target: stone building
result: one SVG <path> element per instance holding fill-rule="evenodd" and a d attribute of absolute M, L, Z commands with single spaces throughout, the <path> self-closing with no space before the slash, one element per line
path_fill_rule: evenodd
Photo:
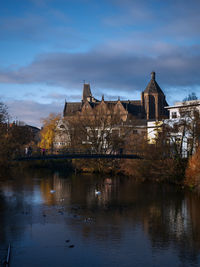
<path fill-rule="evenodd" d="M 77 120 L 77 115 L 82 118 L 86 119 L 85 128 L 87 131 L 82 139 L 82 144 L 94 144 L 94 130 L 92 135 L 91 133 L 91 126 L 87 125 L 87 117 L 88 119 L 88 125 L 93 115 L 94 120 L 98 120 L 97 116 L 105 116 L 108 118 L 115 117 L 115 122 L 107 122 L 106 128 L 104 124 L 105 137 L 106 135 L 108 140 L 108 131 L 109 134 L 121 136 L 127 134 L 135 134 L 143 136 L 147 136 L 147 123 L 150 121 L 157 121 L 168 118 L 168 110 L 163 107 L 169 106 L 166 101 L 164 93 L 158 84 L 155 79 L 155 72 L 152 72 L 150 81 L 145 89 L 141 94 L 141 100 L 122 100 L 108 101 L 104 100 L 104 95 L 101 100 L 96 99 L 92 94 L 90 84 L 84 83 L 83 88 L 82 100 L 79 102 L 65 102 L 63 113 L 63 123 L 59 124 L 58 130 L 62 125 L 61 133 L 57 135 L 55 143 L 56 148 L 69 147 L 71 137 L 65 138 L 63 139 L 64 134 L 63 129 L 65 129 L 65 133 L 70 132 L 70 129 L 66 130 L 65 123 L 66 122 Z M 99 125 L 92 126 L 97 134 L 95 138 L 99 141 L 102 134 L 102 127 Z M 106 138 L 100 142 L 104 144 L 104 148 L 109 147 Z M 66 139 L 66 142 L 63 140 Z"/>
<path fill-rule="evenodd" d="M 123 122 L 127 122 L 131 123 L 132 120 L 136 119 L 145 121 L 152 120 L 159 120 L 163 119 L 168 118 L 168 110 L 163 107 L 169 106 L 166 101 L 165 96 L 162 90 L 158 84 L 155 79 L 155 72 L 151 72 L 151 79 L 146 88 L 141 94 L 141 100 L 121 100 L 119 99 L 115 101 L 105 101 L 103 95 L 101 100 L 95 99 L 92 95 L 90 87 L 90 84 L 84 84 L 83 89 L 82 101 L 78 102 L 66 102 L 64 107 L 63 116 L 66 118 L 70 116 L 73 116 L 78 113 L 82 113 L 86 109 L 91 111 L 91 112 L 100 106 L 105 106 L 109 110 L 114 110 L 120 114 L 120 117 Z"/>

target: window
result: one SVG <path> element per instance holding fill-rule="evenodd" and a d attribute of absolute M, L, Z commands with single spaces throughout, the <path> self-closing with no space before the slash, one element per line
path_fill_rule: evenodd
<path fill-rule="evenodd" d="M 193 110 L 181 110 L 180 113 L 180 115 L 182 118 L 191 117 L 193 112 L 191 111 Z"/>
<path fill-rule="evenodd" d="M 177 112 L 172 112 L 172 118 L 177 118 Z"/>
<path fill-rule="evenodd" d="M 137 134 L 138 133 L 137 130 L 133 130 L 133 134 Z"/>
<path fill-rule="evenodd" d="M 181 142 L 181 138 L 179 137 L 175 137 L 175 142 L 176 144 L 180 144 Z"/>

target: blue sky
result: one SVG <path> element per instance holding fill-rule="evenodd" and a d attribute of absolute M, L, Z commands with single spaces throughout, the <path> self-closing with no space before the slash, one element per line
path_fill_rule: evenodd
<path fill-rule="evenodd" d="M 145 88 L 150 78 L 150 72 L 155 70 L 157 81 L 165 93 L 167 100 L 170 105 L 175 101 L 181 101 L 188 93 L 195 92 L 200 99 L 200 36 L 199 32 L 200 24 L 200 0 L 187 1 L 183 0 L 105 0 L 5 0 L 1 0 L 0 5 L 0 100 L 7 104 L 13 119 L 23 120 L 27 123 L 38 126 L 42 124 L 40 120 L 52 112 L 62 113 L 65 99 L 69 101 L 79 101 L 81 97 L 83 80 L 90 83 L 94 96 L 100 98 L 103 93 L 106 99 L 115 99 L 119 96 L 123 99 L 140 99 L 140 94 Z"/>

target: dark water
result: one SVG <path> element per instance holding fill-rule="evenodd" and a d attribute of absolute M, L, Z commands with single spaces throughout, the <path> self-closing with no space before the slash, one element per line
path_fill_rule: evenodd
<path fill-rule="evenodd" d="M 85 175 L 76 176 L 67 174 L 63 176 L 58 173 L 52 174 L 45 172 L 31 172 L 15 173 L 13 179 L 0 183 L 0 260 L 3 261 L 8 244 L 11 243 L 11 256 L 10 267 L 46 266 L 50 267 L 77 266 L 200 266 L 200 200 L 198 196 L 173 186 L 144 183 L 140 184 L 135 182 L 131 179 L 115 177 L 115 178 Z M 101 195 L 95 195 L 95 189 L 100 191 Z M 52 194 L 50 190 L 56 190 Z"/>

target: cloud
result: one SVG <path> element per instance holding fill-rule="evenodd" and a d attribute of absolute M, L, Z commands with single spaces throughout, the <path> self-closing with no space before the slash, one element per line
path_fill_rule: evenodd
<path fill-rule="evenodd" d="M 46 100 L 46 98 L 50 99 L 61 100 L 63 101 L 66 97 L 66 94 L 52 93 L 50 93 L 42 97 L 45 98 Z"/>
<path fill-rule="evenodd" d="M 79 29 L 73 26 L 74 22 L 74 18 L 71 17 L 60 10 L 57 10 L 49 7 L 44 11 L 40 12 L 32 11 L 26 12 L 20 15 L 6 16 L 1 19 L 0 29 L 1 41 L 23 42 L 22 46 L 32 44 L 35 46 L 45 44 L 45 47 L 50 48 L 65 48 L 75 49 L 81 44 L 88 42 L 86 38 L 81 36 Z"/>
<path fill-rule="evenodd" d="M 102 22 L 111 27 L 117 27 L 119 32 L 121 28 L 126 30 L 125 27 L 129 26 L 129 31 L 137 33 L 138 31 L 142 33 L 150 33 L 151 37 L 150 39 L 157 39 L 162 38 L 163 40 L 174 41 L 178 41 L 180 42 L 184 40 L 191 41 L 191 37 L 199 40 L 199 32 L 200 18 L 199 14 L 200 6 L 200 2 L 197 0 L 169 0 L 165 1 L 153 0 L 152 1 L 146 0 L 107 0 L 110 2 L 116 7 L 118 7 L 118 11 L 111 15 L 106 16 L 102 20 Z"/>
<path fill-rule="evenodd" d="M 82 97 L 82 95 L 80 94 L 68 94 L 70 93 L 66 94 L 54 93 L 50 93 L 46 95 L 41 98 L 48 99 L 49 99 L 53 101 L 61 102 L 63 105 L 64 101 L 80 101 Z M 79 88 L 79 92 L 81 92 L 81 88 Z"/>
<path fill-rule="evenodd" d="M 47 23 L 45 19 L 42 16 L 30 14 L 28 14 L 21 17 L 16 16 L 12 17 L 7 17 L 3 18 L 1 22 L 0 29 L 1 38 L 7 40 L 14 37 L 14 38 L 23 39 L 28 39 L 30 40 L 35 39 L 42 38 L 42 30 L 47 27 Z"/>
<path fill-rule="evenodd" d="M 137 25 L 138 22 L 143 25 L 147 20 L 151 22 L 154 18 L 152 7 L 151 9 L 148 4 L 149 2 L 144 3 L 144 1 L 136 1 L 138 0 L 131 1 L 127 0 L 123 1 L 119 0 L 110 0 L 107 2 L 109 2 L 116 7 L 119 7 L 116 10 L 115 14 L 109 15 L 110 16 L 105 16 L 102 20 L 107 26 L 111 26 L 115 27 L 129 25 Z"/>
<path fill-rule="evenodd" d="M 105 46 L 99 50 L 92 50 L 86 53 L 52 53 L 40 55 L 29 65 L 13 70 L 0 70 L 0 82 L 5 83 L 30 84 L 37 83 L 55 86 L 60 86 L 73 91 L 80 88 L 80 84 L 84 79 L 89 82 L 93 83 L 96 87 L 107 89 L 131 91 L 138 90 L 144 87 L 149 79 L 150 71 L 155 70 L 158 74 L 158 79 L 160 83 L 166 86 L 192 86 L 200 84 L 200 77 L 199 73 L 200 65 L 200 46 L 181 47 L 168 45 L 164 43 L 157 43 L 148 48 L 149 53 L 142 55 L 142 51 L 138 56 L 136 44 L 135 51 L 131 52 L 131 46 L 127 45 L 128 49 L 119 44 L 119 52 L 117 46 L 113 49 L 111 45 Z"/>
<path fill-rule="evenodd" d="M 94 93 L 99 96 L 105 91 L 108 96 L 134 94 L 144 89 L 150 78 L 150 71 L 155 70 L 157 74 L 157 80 L 166 93 L 169 88 L 176 88 L 181 89 L 200 85 L 200 43 L 199 32 L 200 18 L 199 14 L 200 2 L 196 0 L 170 0 L 166 1 L 154 0 L 108 0 L 104 1 L 82 0 L 75 0 L 81 9 L 77 13 L 69 1 L 60 0 L 56 2 L 56 8 L 53 0 L 42 0 L 42 4 L 37 0 L 30 0 L 33 4 L 31 9 L 27 9 L 19 14 L 11 17 L 2 17 L 2 22 L 0 26 L 0 33 L 3 40 L 14 40 L 18 38 L 24 43 L 22 49 L 30 50 L 38 45 L 40 54 L 35 56 L 31 63 L 21 66 L 16 64 L 6 68 L 0 68 L 0 84 L 14 84 L 28 86 L 44 85 L 47 89 L 43 95 L 43 99 L 61 101 L 65 99 L 78 99 L 82 88 L 82 81 L 90 82 Z M 30 49 L 25 41 L 28 37 L 33 41 Z M 56 86 L 66 90 L 66 98 L 64 90 L 53 90 Z M 89 29 L 93 29 L 93 34 L 89 34 Z M 55 51 L 51 53 L 44 53 L 44 51 Z M 85 46 L 89 39 L 90 44 Z M 39 94 L 36 88 L 35 93 Z"/>
<path fill-rule="evenodd" d="M 33 101 L 19 100 L 21 101 L 14 100 L 16 101 L 11 101 L 5 102 L 9 109 L 9 113 L 11 116 L 13 120 L 18 120 L 23 121 L 27 124 L 32 125 L 37 127 L 41 127 L 42 123 L 42 118 L 49 117 L 47 116 L 51 113 L 62 113 L 64 106 L 56 102 L 53 102 L 49 104 L 41 104 Z"/>

